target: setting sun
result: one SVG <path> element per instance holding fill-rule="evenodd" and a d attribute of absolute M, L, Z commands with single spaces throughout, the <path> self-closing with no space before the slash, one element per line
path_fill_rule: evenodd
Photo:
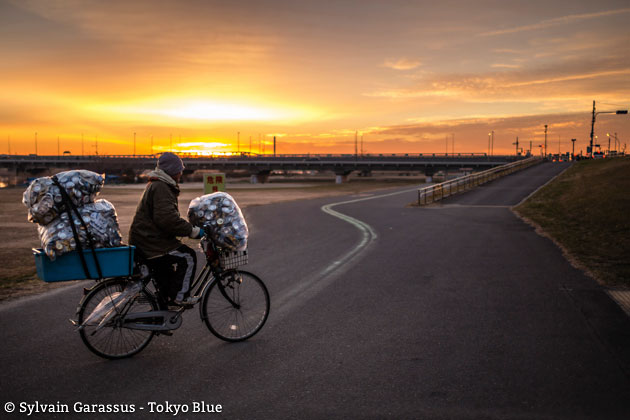
<path fill-rule="evenodd" d="M 119 2 L 67 2 L 0 0 L 0 48 L 3 60 L 0 70 L 0 112 L 5 150 L 13 154 L 56 154 L 58 150 L 74 153 L 124 154 L 175 149 L 178 143 L 202 142 L 221 143 L 224 151 L 237 151 L 239 132 L 243 143 L 276 133 L 283 134 L 280 153 L 346 153 L 354 151 L 355 135 L 361 136 L 367 153 L 488 152 L 487 132 L 495 131 L 495 152 L 512 153 L 516 137 L 534 151 L 544 139 L 544 125 L 561 150 L 568 151 L 576 137 L 575 150 L 584 150 L 589 139 L 593 99 L 599 112 L 630 108 L 628 49 L 630 9 L 613 0 L 594 2 L 576 1 L 569 6 L 541 1 L 480 6 L 406 2 L 367 7 L 299 2 L 290 7 L 281 2 L 269 8 L 247 0 L 237 3 L 149 1 Z M 630 118 L 606 114 L 598 117 L 594 135 L 616 132 L 624 140 L 630 133 Z"/>

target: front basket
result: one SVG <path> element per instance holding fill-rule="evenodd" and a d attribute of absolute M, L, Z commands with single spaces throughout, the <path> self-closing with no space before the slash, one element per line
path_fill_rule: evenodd
<path fill-rule="evenodd" d="M 235 269 L 239 267 L 248 263 L 248 251 L 246 250 L 244 251 L 222 251 L 219 258 L 220 265 L 222 269 Z"/>

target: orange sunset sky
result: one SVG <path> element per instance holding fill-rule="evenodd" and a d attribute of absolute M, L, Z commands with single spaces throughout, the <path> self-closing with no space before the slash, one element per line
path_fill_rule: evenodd
<path fill-rule="evenodd" d="M 630 108 L 630 3 L 626 1 L 411 1 L 383 0 L 327 1 L 97 0 L 0 0 L 0 153 L 32 154 L 57 154 L 58 146 L 73 153 L 133 154 L 136 132 L 136 154 L 151 153 L 165 151 L 250 151 L 270 153 L 273 135 L 278 137 L 278 153 L 354 153 L 355 131 L 363 140 L 365 153 L 463 153 L 488 151 L 488 133 L 494 129 L 494 153 L 513 153 L 516 136 L 526 150 L 532 140 L 537 154 L 544 137 L 544 125 L 549 124 L 549 153 L 571 151 L 571 138 L 577 138 L 576 152 L 585 151 L 590 132 L 592 101 L 596 99 L 598 112 Z M 603 147 L 608 148 L 608 133 L 617 133 L 622 147 L 630 141 L 630 116 L 602 114 L 598 116 L 594 131 Z"/>

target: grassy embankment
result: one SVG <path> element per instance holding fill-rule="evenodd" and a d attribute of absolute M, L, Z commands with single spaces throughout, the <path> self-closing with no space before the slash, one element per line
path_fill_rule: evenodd
<path fill-rule="evenodd" d="M 601 284 L 613 287 L 630 286 L 630 158 L 591 160 L 578 162 L 515 209 L 522 216 L 537 224 L 569 253 L 570 257 L 579 265 L 591 272 Z"/>

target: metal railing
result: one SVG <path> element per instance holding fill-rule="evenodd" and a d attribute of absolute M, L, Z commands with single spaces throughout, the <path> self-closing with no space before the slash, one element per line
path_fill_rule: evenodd
<path fill-rule="evenodd" d="M 469 190 L 487 182 L 526 168 L 536 164 L 542 162 L 542 159 L 538 157 L 532 157 L 519 161 L 499 166 L 480 172 L 460 177 L 424 188 L 418 190 L 418 205 L 421 206 L 433 203 L 460 192 Z"/>

